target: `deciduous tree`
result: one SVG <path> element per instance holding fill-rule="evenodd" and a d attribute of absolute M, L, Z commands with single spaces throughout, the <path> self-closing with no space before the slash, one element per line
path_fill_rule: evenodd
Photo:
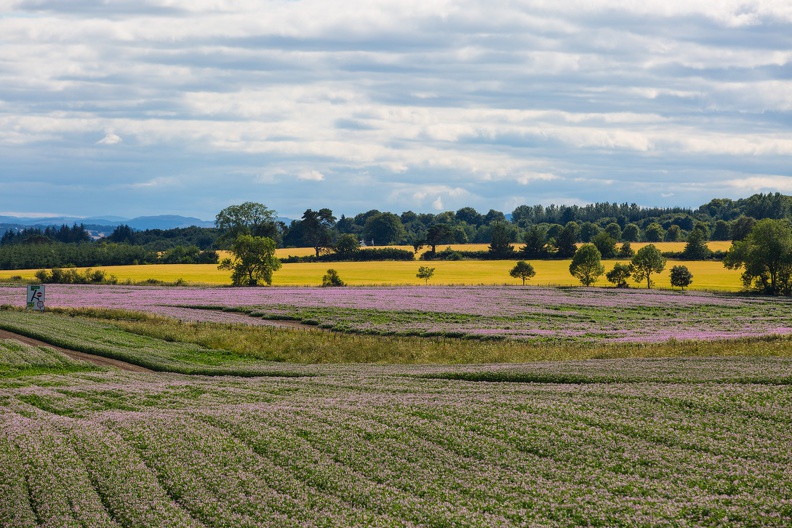
<path fill-rule="evenodd" d="M 628 286 L 627 279 L 632 275 L 632 268 L 629 264 L 616 263 L 611 271 L 606 273 L 606 279 L 618 288 L 627 288 Z"/>
<path fill-rule="evenodd" d="M 743 282 L 746 287 L 753 285 L 758 289 L 770 294 L 790 294 L 792 274 L 792 226 L 787 219 L 766 219 L 756 222 L 748 235 L 742 240 L 734 241 L 724 260 L 724 264 L 727 268 L 734 269 L 745 268 L 742 276 Z"/>
<path fill-rule="evenodd" d="M 659 273 L 663 271 L 666 264 L 666 260 L 656 246 L 650 244 L 638 250 L 632 260 L 633 274 L 633 278 L 639 283 L 646 279 L 647 288 L 651 288 L 652 283 L 651 279 L 651 275 L 655 273 Z"/>
<path fill-rule="evenodd" d="M 671 268 L 670 275 L 670 282 L 673 287 L 679 287 L 683 290 L 692 283 L 693 275 L 685 265 L 676 265 Z"/>
<path fill-rule="evenodd" d="M 425 280 L 425 282 L 428 286 L 428 281 L 434 274 L 436 268 L 425 267 L 427 266 L 420 266 L 418 272 L 416 276 L 417 278 Z"/>
<path fill-rule="evenodd" d="M 597 247 L 592 244 L 583 244 L 575 253 L 569 268 L 570 273 L 581 281 L 584 286 L 590 286 L 605 272 L 605 268 L 601 263 L 601 255 Z"/>
<path fill-rule="evenodd" d="M 230 250 L 234 257 L 233 259 L 225 258 L 217 268 L 227 270 L 232 270 L 232 283 L 236 286 L 254 286 L 263 280 L 267 285 L 271 284 L 273 272 L 281 268 L 281 262 L 275 255 L 276 246 L 274 240 L 266 237 L 259 237 L 243 234 L 235 239 Z"/>
<path fill-rule="evenodd" d="M 259 203 L 251 202 L 246 202 L 239 205 L 233 205 L 225 208 L 216 215 L 215 224 L 221 234 L 219 242 L 224 245 L 234 243 L 240 235 L 247 235 L 271 238 L 274 242 L 280 235 L 276 221 L 276 212 Z"/>
<path fill-rule="evenodd" d="M 525 261 L 521 260 L 516 263 L 516 264 L 510 271 L 510 276 L 514 278 L 518 278 L 522 280 L 522 284 L 524 287 L 526 280 L 527 280 L 535 276 L 536 274 L 535 270 L 531 264 Z"/>

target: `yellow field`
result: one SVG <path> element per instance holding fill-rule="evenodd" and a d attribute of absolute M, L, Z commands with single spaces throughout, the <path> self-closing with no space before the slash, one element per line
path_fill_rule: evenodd
<path fill-rule="evenodd" d="M 328 268 L 335 268 L 343 280 L 350 285 L 419 285 L 424 283 L 415 276 L 419 266 L 427 266 L 436 268 L 435 275 L 429 282 L 436 285 L 519 284 L 518 280 L 510 278 L 508 272 L 516 263 L 511 261 L 368 262 L 308 263 L 284 264 L 282 269 L 274 274 L 273 286 L 320 286 L 322 277 Z M 188 283 L 218 285 L 230 285 L 230 272 L 218 270 L 216 265 L 142 265 L 132 266 L 98 267 L 122 280 L 143 281 L 150 279 L 172 282 L 182 279 Z M 691 289 L 738 291 L 742 288 L 739 271 L 725 269 L 721 262 L 707 261 L 680 262 L 689 268 L 694 277 Z M 580 283 L 568 273 L 570 260 L 556 261 L 538 261 L 530 261 L 538 274 L 527 284 L 573 286 Z M 0 271 L 0 280 L 20 275 L 23 279 L 33 279 L 36 270 Z M 668 274 L 671 267 L 679 262 L 669 261 L 664 272 L 654 279 L 658 288 L 670 288 Z M 612 287 L 603 276 L 595 285 Z M 602 261 L 608 271 L 616 261 Z M 639 286 L 631 282 L 633 288 Z"/>
<path fill-rule="evenodd" d="M 289 256 L 295 256 L 299 257 L 316 255 L 313 248 L 280 248 L 275 251 L 278 258 L 285 258 Z M 449 247 L 454 250 L 463 251 L 487 251 L 490 244 L 441 244 L 437 246 L 437 250 L 441 251 Z M 662 252 L 679 252 L 683 251 L 686 244 L 685 242 L 662 242 L 653 244 Z M 731 246 L 731 241 L 716 241 L 707 243 L 708 247 L 714 251 L 727 251 Z M 633 250 L 637 250 L 649 244 L 645 242 L 630 243 Z M 413 246 L 379 246 L 375 248 L 387 247 L 413 251 Z M 419 256 L 430 249 L 427 245 L 416 254 Z M 228 252 L 220 251 L 221 259 L 231 255 Z M 513 244 L 514 249 L 518 249 L 522 244 Z M 622 244 L 617 244 L 618 248 Z"/>

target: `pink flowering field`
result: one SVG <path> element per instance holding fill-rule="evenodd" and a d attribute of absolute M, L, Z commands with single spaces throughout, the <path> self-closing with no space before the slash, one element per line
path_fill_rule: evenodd
<path fill-rule="evenodd" d="M 262 361 L 188 343 L 129 333 L 108 323 L 62 314 L 35 314 L 0 309 L 0 327 L 66 346 L 147 366 L 159 372 L 129 373 L 72 359 L 55 350 L 0 339 L 0 527 L 75 526 L 100 527 L 467 526 L 792 526 L 792 358 L 749 355 L 739 357 L 624 359 L 469 365 L 286 364 Z M 785 301 L 748 297 L 628 292 L 619 302 L 588 289 L 479 288 L 345 289 L 221 289 L 97 287 L 47 287 L 47 303 L 56 306 L 97 306 L 143 310 L 197 321 L 203 317 L 262 324 L 269 321 L 247 313 L 269 309 L 327 309 L 316 313 L 427 314 L 438 324 L 466 316 L 492 322 L 513 312 L 524 314 L 592 310 L 587 317 L 603 322 L 623 311 L 658 329 L 665 318 L 699 315 L 750 322 L 751 313 L 786 325 Z M 18 305 L 18 289 L 0 288 L 1 304 Z M 567 321 L 584 325 L 581 315 Z"/>
<path fill-rule="evenodd" d="M 721 359 L 589 361 L 501 367 L 305 366 L 311 377 L 220 378 L 162 373 L 140 374 L 101 369 L 0 379 L 0 526 L 573 526 L 789 526 L 792 521 L 792 433 L 788 411 L 792 402 L 787 359 Z M 52 366 L 53 353 L 0 340 L 0 365 L 19 361 Z M 453 378 L 458 375 L 481 376 L 493 373 L 575 375 L 575 382 L 477 382 Z"/>
<path fill-rule="evenodd" d="M 49 285 L 47 289 L 47 306 L 121 308 L 155 313 L 185 320 L 269 324 L 279 320 L 291 320 L 338 331 L 370 334 L 462 337 L 484 339 L 513 339 L 533 341 L 660 342 L 671 340 L 705 340 L 792 334 L 792 304 L 786 299 L 703 292 L 679 292 L 638 289 L 620 290 L 606 288 L 476 287 L 224 288 L 181 288 L 122 286 Z M 24 306 L 24 289 L 4 285 L 0 290 L 0 304 Z"/>

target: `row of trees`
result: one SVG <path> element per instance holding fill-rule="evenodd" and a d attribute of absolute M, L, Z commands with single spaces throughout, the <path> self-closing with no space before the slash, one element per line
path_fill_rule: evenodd
<path fill-rule="evenodd" d="M 785 219 L 765 219 L 756 223 L 744 239 L 733 243 L 724 260 L 724 266 L 733 269 L 743 269 L 742 278 L 745 286 L 769 294 L 792 295 L 792 223 Z M 648 289 L 653 285 L 652 276 L 665 270 L 667 260 L 654 244 L 646 245 L 632 255 L 629 264 L 617 263 L 607 273 L 602 263 L 603 255 L 598 246 L 590 242 L 575 249 L 569 268 L 570 273 L 586 286 L 592 285 L 604 274 L 608 280 L 618 287 L 626 287 L 629 277 L 640 283 L 645 282 Z M 273 273 L 281 268 L 281 261 L 275 257 L 275 242 L 271 238 L 251 235 L 243 230 L 239 231 L 231 246 L 233 258 L 225 259 L 219 268 L 232 270 L 232 280 L 235 285 L 256 285 L 261 281 L 271 284 Z M 691 284 L 693 277 L 686 265 L 678 265 L 671 269 L 671 285 L 683 288 Z M 535 275 L 535 271 L 529 263 L 520 260 L 510 272 L 511 276 L 522 279 L 523 283 Z M 428 281 L 435 269 L 422 266 L 417 276 Z M 327 281 L 331 285 L 338 280 L 337 274 L 328 272 Z"/>

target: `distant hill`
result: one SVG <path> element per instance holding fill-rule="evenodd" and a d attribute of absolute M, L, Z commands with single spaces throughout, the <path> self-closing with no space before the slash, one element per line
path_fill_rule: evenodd
<path fill-rule="evenodd" d="M 152 216 L 138 217 L 131 219 L 112 216 L 83 218 L 73 217 L 58 217 L 36 218 L 5 216 L 0 216 L 0 234 L 10 230 L 19 230 L 28 227 L 42 227 L 81 224 L 94 234 L 101 233 L 108 234 L 120 225 L 125 224 L 136 230 L 157 229 L 163 230 L 193 226 L 202 227 L 214 227 L 214 221 L 207 221 L 196 218 L 173 215 Z"/>
<path fill-rule="evenodd" d="M 0 224 L 10 224 L 18 226 L 41 226 L 39 227 L 79 224 L 98 226 L 110 226 L 114 227 L 125 224 L 135 229 L 168 229 L 193 226 L 202 227 L 214 227 L 214 221 L 207 221 L 192 217 L 186 217 L 175 215 L 161 215 L 157 216 L 147 216 L 130 219 L 112 216 L 83 218 L 77 217 L 58 217 L 36 218 L 5 216 L 0 216 Z"/>

